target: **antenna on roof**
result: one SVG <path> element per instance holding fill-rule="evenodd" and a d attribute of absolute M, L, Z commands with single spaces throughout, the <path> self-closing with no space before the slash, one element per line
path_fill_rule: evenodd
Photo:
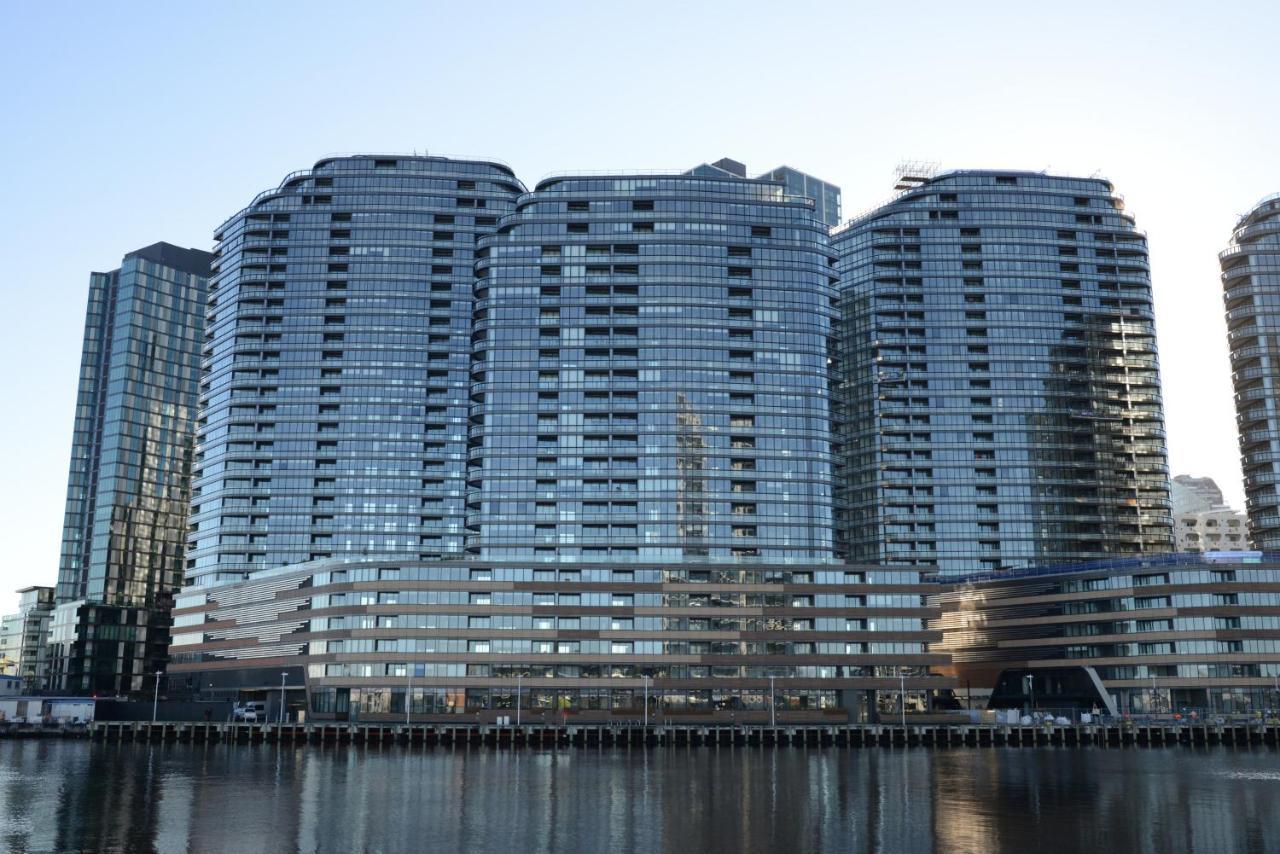
<path fill-rule="evenodd" d="M 901 161 L 895 170 L 895 190 L 902 191 L 914 189 L 926 183 L 934 178 L 940 170 L 940 163 L 929 161 Z"/>

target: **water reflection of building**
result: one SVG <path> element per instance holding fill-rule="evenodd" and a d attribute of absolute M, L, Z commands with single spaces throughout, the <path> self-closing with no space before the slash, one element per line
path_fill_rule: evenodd
<path fill-rule="evenodd" d="M 1188 708 L 1242 713 L 1280 706 L 1280 561 L 1253 553 L 1172 555 L 977 576 L 960 582 L 936 598 L 943 611 L 935 625 L 944 637 L 933 649 L 952 655 L 949 671 L 963 685 L 989 689 L 1003 669 L 1061 671 L 1066 665 L 1092 667 L 1122 711 L 1144 712 Z M 1038 705 L 1053 706 L 1053 680 L 1043 680 L 1037 691 Z"/>
<path fill-rule="evenodd" d="M 1186 751 L 1145 751 L 1136 756 L 1131 752 L 1084 750 L 933 751 L 929 778 L 933 791 L 934 846 L 918 849 L 950 852 L 1027 851 L 1052 838 L 1052 850 L 1132 852 L 1136 854 L 1164 854 L 1171 851 L 1250 852 L 1269 850 L 1275 786 L 1240 784 L 1254 772 L 1270 778 L 1271 771 L 1240 772 L 1237 757 Z"/>
<path fill-rule="evenodd" d="M 1278 799 L 1273 764 L 1265 752 L 1166 750 L 775 750 L 745 749 L 528 751 L 118 745 L 2 741 L 5 774 L 0 779 L 0 810 L 8 845 L 23 851 L 369 851 L 402 852 L 537 851 L 720 851 L 767 852 L 797 849 L 862 853 L 1028 851 L 1052 838 L 1055 850 L 1132 852 L 1207 851 L 1235 854 L 1269 851 Z"/>

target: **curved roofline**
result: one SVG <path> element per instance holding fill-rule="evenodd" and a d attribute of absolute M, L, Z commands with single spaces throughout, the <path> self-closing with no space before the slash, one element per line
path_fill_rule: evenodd
<path fill-rule="evenodd" d="M 752 178 L 744 178 L 728 174 L 722 175 L 702 175 L 690 174 L 689 170 L 667 170 L 647 169 L 638 171 L 612 170 L 592 170 L 548 173 L 539 179 L 532 192 L 540 192 L 557 183 L 572 180 L 587 180 L 612 179 L 632 180 L 682 178 L 692 181 L 712 182 L 730 185 L 739 185 L 766 184 L 785 188 L 784 182 L 772 179 Z"/>
<path fill-rule="evenodd" d="M 1237 231 L 1254 220 L 1257 215 L 1265 211 L 1273 211 L 1280 213 L 1280 191 L 1260 198 L 1247 212 L 1239 217 L 1233 231 Z"/>
<path fill-rule="evenodd" d="M 513 168 L 504 162 L 493 158 L 454 157 L 445 155 L 421 153 L 401 153 L 387 152 L 375 153 L 364 152 L 360 153 L 333 153 L 320 158 L 308 169 L 296 170 L 287 174 L 276 187 L 261 191 L 246 205 L 231 215 L 225 218 L 214 231 L 215 235 L 223 232 L 230 223 L 274 194 L 280 193 L 304 179 L 313 175 L 325 164 L 340 160 L 378 160 L 383 159 L 437 161 L 479 164 L 493 167 L 507 174 L 523 191 L 527 192 L 526 186 L 515 174 Z"/>
<path fill-rule="evenodd" d="M 1003 169 L 990 168 L 973 168 L 969 169 L 954 169 L 941 172 L 926 181 L 926 184 L 948 177 L 960 175 L 1024 175 L 1038 177 L 1098 181 L 1114 188 L 1113 184 L 1109 179 L 1097 174 L 1085 176 L 1047 170 Z"/>
<path fill-rule="evenodd" d="M 1068 173 L 1058 172 L 1012 169 L 975 168 L 971 169 L 954 169 L 941 172 L 924 180 L 917 186 L 900 191 L 886 200 L 863 210 L 831 229 L 832 236 L 853 226 L 868 220 L 897 201 L 920 191 L 941 180 L 953 177 L 974 175 L 987 176 L 1026 176 L 1083 181 L 1094 181 L 1104 184 L 1111 195 L 1120 198 L 1124 198 L 1116 193 L 1114 183 L 1109 179 L 1096 174 L 1088 176 L 1074 175 Z"/>
<path fill-rule="evenodd" d="M 513 168 L 504 161 L 495 158 L 431 154 L 427 152 L 418 153 L 376 152 L 356 152 L 350 153 L 341 152 L 328 154 L 318 159 L 312 167 L 313 172 L 323 164 L 333 161 L 345 159 L 395 159 L 426 160 L 477 163 L 494 167 L 505 172 L 514 179 L 518 180 Z"/>

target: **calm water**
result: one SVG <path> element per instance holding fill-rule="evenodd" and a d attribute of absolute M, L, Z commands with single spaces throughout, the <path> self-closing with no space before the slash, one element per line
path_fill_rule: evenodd
<path fill-rule="evenodd" d="M 1280 752 L 1266 749 L 1003 749 L 913 750 L 687 749 L 520 752 L 456 749 L 417 750 L 302 747 L 104 745 L 50 740 L 0 742 L 0 849 L 17 852 L 521 852 L 1033 852 L 1280 852 Z"/>

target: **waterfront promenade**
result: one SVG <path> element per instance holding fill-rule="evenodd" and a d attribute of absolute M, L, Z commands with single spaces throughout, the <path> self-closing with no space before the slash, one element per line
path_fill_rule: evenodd
<path fill-rule="evenodd" d="M 1280 746 L 1280 723 L 1225 719 L 1221 722 L 1119 721 L 1096 723 L 1021 725 L 1004 724 L 740 725 L 649 725 L 630 723 L 556 725 L 540 723 L 519 726 L 484 724 L 288 723 L 278 724 L 179 722 L 97 721 L 82 725 L 11 725 L 0 730 L 0 737 L 49 737 L 82 738 L 111 742 L 348 744 L 389 746 L 564 747 L 631 747 L 636 746 L 849 748 L 918 746 L 935 748 L 1033 746 L 1169 747 L 1179 745 Z"/>

